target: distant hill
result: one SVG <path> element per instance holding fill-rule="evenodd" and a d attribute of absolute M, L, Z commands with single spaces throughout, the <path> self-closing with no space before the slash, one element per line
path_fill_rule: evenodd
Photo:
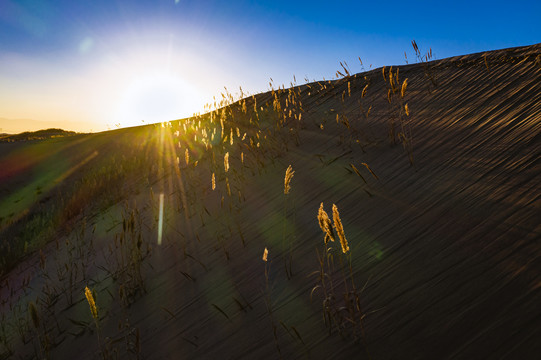
<path fill-rule="evenodd" d="M 42 121 L 30 119 L 26 119 L 16 118 L 18 119 L 0 117 L 0 137 L 4 134 L 17 134 L 26 131 L 37 131 L 43 129 L 49 129 L 53 128 L 58 129 L 67 129 L 80 132 L 85 132 L 94 130 L 99 132 L 100 128 L 98 125 L 92 123 L 80 121 L 68 121 L 64 120 L 52 121 Z"/>
<path fill-rule="evenodd" d="M 7 134 L 0 134 L 0 142 L 13 142 L 18 141 L 39 140 L 52 138 L 56 137 L 60 137 L 71 136 L 77 134 L 76 132 L 72 131 L 68 131 L 61 129 L 51 128 L 49 129 L 45 129 L 32 132 L 24 132 L 17 134 L 13 135 Z"/>

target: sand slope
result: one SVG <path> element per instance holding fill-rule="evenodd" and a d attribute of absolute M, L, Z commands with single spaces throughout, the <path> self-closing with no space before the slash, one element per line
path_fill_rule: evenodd
<path fill-rule="evenodd" d="M 19 151 L 55 149 L 67 163 L 48 178 L 61 179 L 20 210 L 13 204 L 16 221 L 2 223 L 3 244 L 19 234 L 42 210 L 56 206 L 50 218 L 64 224 L 42 251 L 29 254 L 0 281 L 4 332 L 0 357 L 28 358 L 44 353 L 54 358 L 100 358 L 100 353 L 119 358 L 350 358 L 385 359 L 484 358 L 535 359 L 541 351 L 541 225 L 540 216 L 541 134 L 541 44 L 399 67 L 397 87 L 409 79 L 403 99 L 399 89 L 388 102 L 389 72 L 396 74 L 397 67 L 375 70 L 332 82 L 313 83 L 277 93 L 288 122 L 275 131 L 272 93 L 255 96 L 260 126 L 249 123 L 250 111 L 243 115 L 241 103 L 231 107 L 232 120 L 224 125 L 224 134 L 235 138 L 208 152 L 181 123 L 126 129 L 78 138 L 26 144 L 25 149 L 5 147 L 0 163 L 8 164 Z M 331 205 L 337 204 L 350 248 L 353 274 L 362 312 L 352 314 L 344 310 L 342 262 L 338 244 L 332 244 L 336 271 L 328 273 L 336 287 L 333 303 L 343 322 L 325 327 L 321 287 L 310 293 L 318 283 L 318 252 L 323 252 L 323 236 L 316 217 L 321 201 L 332 218 Z M 53 159 L 46 154 L 42 161 L 19 165 L 0 182 L 1 202 L 11 193 L 33 187 L 39 164 Z M 100 314 L 100 344 L 83 291 L 86 284 L 95 290 Z M 27 313 L 28 301 L 36 302 L 41 321 L 37 329 Z M 289 164 L 295 171 L 289 195 L 283 194 L 284 174 Z M 162 243 L 158 245 L 160 222 L 160 194 L 164 194 Z M 230 170 L 225 172 L 222 157 L 229 152 Z M 269 263 L 260 260 L 265 247 L 269 248 Z M 216 175 L 216 190 L 211 190 L 211 173 Z M 254 109 L 253 98 L 246 99 L 246 109 Z M 59 194 L 68 194 L 62 203 L 55 202 Z M 410 116 L 401 110 L 407 102 Z M 186 166 L 185 149 L 191 156 Z M 407 134 L 403 143 L 399 132 Z"/>

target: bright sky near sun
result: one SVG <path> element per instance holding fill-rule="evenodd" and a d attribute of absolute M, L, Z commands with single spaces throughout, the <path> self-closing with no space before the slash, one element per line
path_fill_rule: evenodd
<path fill-rule="evenodd" d="M 222 1 L 168 0 L 157 1 L 115 0 L 72 1 L 68 0 L 0 0 L 0 126 L 7 133 L 55 126 L 78 131 L 93 131 L 183 118 L 200 111 L 227 87 L 232 94 L 238 93 L 241 85 L 245 93 L 266 92 L 271 76 L 276 84 L 289 86 L 295 74 L 298 84 L 312 79 L 333 78 L 340 61 L 346 61 L 353 73 L 362 71 L 357 56 L 361 57 L 366 68 L 405 63 L 404 51 L 411 62 L 414 58 L 410 42 L 415 39 L 423 52 L 431 47 L 436 58 L 531 44 L 541 41 L 541 1 L 490 2 L 456 1 L 450 2 L 388 1 L 384 2 L 336 1 Z"/>

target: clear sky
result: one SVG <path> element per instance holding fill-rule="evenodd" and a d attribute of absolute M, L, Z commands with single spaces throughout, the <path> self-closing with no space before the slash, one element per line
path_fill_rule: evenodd
<path fill-rule="evenodd" d="M 361 71 L 358 55 L 366 68 L 405 63 L 404 50 L 413 61 L 411 40 L 415 39 L 423 52 L 431 47 L 437 59 L 451 56 L 541 42 L 541 1 L 393 1 L 246 1 L 162 0 L 158 1 L 118 0 L 0 0 L 0 127 L 9 132 L 28 130 L 59 125 L 77 131 L 99 130 L 181 118 L 199 111 L 226 87 L 232 93 L 238 93 L 241 85 L 246 94 L 267 91 L 271 76 L 276 85 L 289 84 L 295 74 L 298 84 L 307 79 L 333 78 L 340 61 L 346 61 L 353 72 Z"/>

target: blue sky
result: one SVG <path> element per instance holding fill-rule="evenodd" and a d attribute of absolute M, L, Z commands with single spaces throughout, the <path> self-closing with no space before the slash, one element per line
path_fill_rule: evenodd
<path fill-rule="evenodd" d="M 77 130 L 102 130 L 116 125 L 125 126 L 190 116 L 222 91 L 225 85 L 234 94 L 241 85 L 245 92 L 255 93 L 267 90 L 270 76 L 277 85 L 291 83 L 295 74 L 298 84 L 305 79 L 333 78 L 340 61 L 347 61 L 353 73 L 361 71 L 357 56 L 363 60 L 365 68 L 404 63 L 404 50 L 413 61 L 410 40 L 415 39 L 423 51 L 431 47 L 436 58 L 440 58 L 488 50 L 533 44 L 541 41 L 541 1 L 490 2 L 456 1 L 450 3 L 411 1 L 407 2 L 311 1 L 139 1 L 98 0 L 90 1 L 28 1 L 0 0 L 0 118 L 61 122 Z"/>

